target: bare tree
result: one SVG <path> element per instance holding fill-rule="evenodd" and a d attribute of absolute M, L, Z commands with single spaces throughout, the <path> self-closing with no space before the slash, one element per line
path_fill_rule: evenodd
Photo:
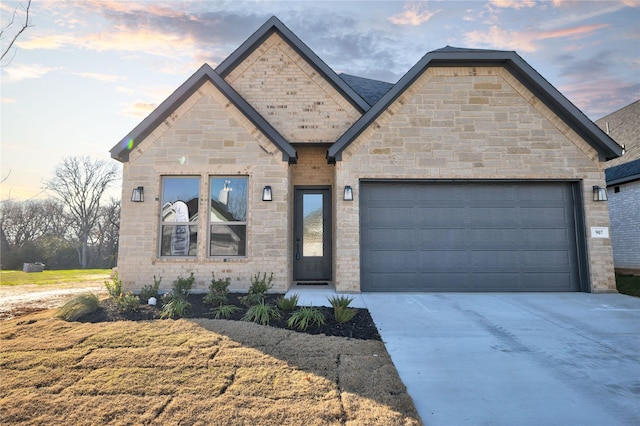
<path fill-rule="evenodd" d="M 99 160 L 92 161 L 89 157 L 67 157 L 55 170 L 54 177 L 45 183 L 46 189 L 50 190 L 64 203 L 72 218 L 72 228 L 77 237 L 80 263 L 82 268 L 86 268 L 88 263 L 88 244 L 91 234 L 100 219 L 100 202 L 105 191 L 118 177 L 116 164 L 110 164 L 105 161 Z"/>
<path fill-rule="evenodd" d="M 24 13 L 20 12 L 18 8 L 15 9 L 9 22 L 0 29 L 0 41 L 7 37 L 7 32 L 11 32 L 16 28 L 16 30 L 10 38 L 8 44 L 4 47 L 2 49 L 0 56 L 0 61 L 4 61 L 6 56 L 10 52 L 19 36 L 28 28 L 32 26 L 30 22 L 30 12 L 31 0 L 27 0 L 26 6 L 21 5 Z M 19 14 L 24 14 L 24 19 L 20 19 L 19 26 L 15 28 L 16 20 Z M 9 64 L 13 58 L 12 56 L 5 65 Z"/>

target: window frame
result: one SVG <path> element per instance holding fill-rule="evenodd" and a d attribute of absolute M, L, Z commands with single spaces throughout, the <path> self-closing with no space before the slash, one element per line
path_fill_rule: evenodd
<path fill-rule="evenodd" d="M 160 184 L 159 211 L 158 216 L 159 220 L 158 241 L 158 248 L 157 254 L 159 259 L 197 259 L 199 255 L 200 233 L 201 235 L 200 224 L 200 214 L 201 205 L 200 201 L 202 186 L 202 176 L 198 175 L 176 175 L 168 174 L 160 176 Z M 198 204 L 196 212 L 197 217 L 195 221 L 181 222 L 169 222 L 164 220 L 164 200 L 166 184 L 166 179 L 196 179 L 198 186 L 196 197 Z M 196 241 L 194 254 L 179 255 L 163 254 L 164 230 L 165 226 L 188 226 L 190 236 L 192 234 L 191 230 L 195 228 Z"/>
<path fill-rule="evenodd" d="M 248 219 L 250 207 L 249 205 L 250 179 L 249 175 L 228 175 L 208 175 L 207 213 L 207 236 L 206 257 L 213 259 L 244 259 L 248 257 Z M 245 216 L 244 221 L 215 222 L 211 220 L 213 179 L 242 179 L 246 181 L 245 206 Z M 214 226 L 244 226 L 244 254 L 212 254 L 212 230 Z"/>

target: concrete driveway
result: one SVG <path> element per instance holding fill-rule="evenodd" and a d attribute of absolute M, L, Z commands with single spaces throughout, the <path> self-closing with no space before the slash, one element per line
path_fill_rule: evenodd
<path fill-rule="evenodd" d="M 549 293 L 449 294 L 365 293 L 358 298 L 369 309 L 397 369 L 426 425 L 640 425 L 640 299 L 617 294 Z"/>

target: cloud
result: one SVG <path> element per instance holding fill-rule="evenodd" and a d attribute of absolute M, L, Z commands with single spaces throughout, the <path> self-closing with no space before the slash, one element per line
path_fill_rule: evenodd
<path fill-rule="evenodd" d="M 537 42 L 543 40 L 559 38 L 578 39 L 592 35 L 599 30 L 603 28 L 607 28 L 609 24 L 593 24 L 587 25 L 539 32 L 533 31 L 512 31 L 503 29 L 497 26 L 490 27 L 488 31 L 483 31 L 477 30 L 466 33 L 465 38 L 466 42 L 473 46 L 488 46 L 498 49 L 514 50 L 526 52 L 533 52 L 538 50 Z"/>
<path fill-rule="evenodd" d="M 20 48 L 29 50 L 38 49 L 52 50 L 59 49 L 69 44 L 73 44 L 73 37 L 61 35 L 48 35 L 44 36 L 34 36 L 26 40 L 20 40 L 15 43 Z"/>
<path fill-rule="evenodd" d="M 54 68 L 42 66 L 37 64 L 30 65 L 22 64 L 13 64 L 9 67 L 2 68 L 5 73 L 6 73 L 7 77 L 4 81 L 13 83 L 28 79 L 37 79 L 42 77 L 48 73 L 55 70 Z"/>
<path fill-rule="evenodd" d="M 157 107 L 158 104 L 139 101 L 133 104 L 125 105 L 121 111 L 123 115 L 131 117 L 145 117 Z"/>
<path fill-rule="evenodd" d="M 591 25 L 586 25 L 580 26 L 549 31 L 544 31 L 538 34 L 537 39 L 561 38 L 570 38 L 575 39 L 584 37 L 590 35 L 600 29 L 605 28 L 610 26 L 607 24 L 593 24 Z"/>
<path fill-rule="evenodd" d="M 535 6 L 535 0 L 491 0 L 491 4 L 496 7 L 501 8 L 511 8 L 515 9 L 526 8 L 530 8 Z"/>
<path fill-rule="evenodd" d="M 0 103 L 7 104 L 13 104 L 17 102 L 16 99 L 3 97 L 1 98 L 0 99 Z"/>
<path fill-rule="evenodd" d="M 101 82 L 114 83 L 121 80 L 125 79 L 125 77 L 116 75 L 96 73 L 86 72 L 74 72 L 71 74 L 84 78 L 96 80 Z"/>
<path fill-rule="evenodd" d="M 418 26 L 427 22 L 436 14 L 441 11 L 441 9 L 434 12 L 427 10 L 421 11 L 421 6 L 417 4 L 412 4 L 410 3 L 404 7 L 404 11 L 388 18 L 391 23 L 398 25 L 405 25 Z"/>
<path fill-rule="evenodd" d="M 532 33 L 505 30 L 496 26 L 491 26 L 488 31 L 483 31 L 477 30 L 466 33 L 465 36 L 466 43 L 472 46 L 489 46 L 496 49 L 507 50 L 515 50 L 527 52 L 532 52 L 537 50 L 535 43 L 535 37 Z"/>

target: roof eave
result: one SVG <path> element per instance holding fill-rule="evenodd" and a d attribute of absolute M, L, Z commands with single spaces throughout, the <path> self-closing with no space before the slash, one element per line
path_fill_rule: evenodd
<path fill-rule="evenodd" d="M 185 101 L 203 85 L 205 81 L 209 81 L 220 90 L 231 103 L 235 106 L 273 143 L 282 151 L 283 161 L 296 163 L 297 155 L 295 148 L 276 130 L 221 77 L 207 64 L 205 64 L 163 102 L 146 118 L 116 145 L 110 151 L 112 158 L 122 162 L 128 162 L 130 151 L 152 132 Z"/>
<path fill-rule="evenodd" d="M 234 69 L 271 35 L 276 32 L 288 43 L 291 48 L 308 61 L 309 64 L 318 72 L 346 99 L 361 113 L 370 109 L 370 105 L 356 92 L 345 82 L 321 59 L 285 25 L 277 18 L 277 17 L 273 16 L 255 32 L 240 46 L 230 55 L 217 66 L 215 71 L 224 78 Z"/>
<path fill-rule="evenodd" d="M 398 81 L 396 85 L 372 108 L 368 111 L 329 148 L 327 155 L 328 161 L 340 161 L 342 157 L 342 152 L 424 72 L 431 66 L 486 66 L 494 64 L 503 66 L 548 106 L 555 113 L 591 145 L 598 153 L 600 161 L 622 156 L 623 148 L 597 126 L 515 52 L 511 51 L 483 51 L 479 50 L 467 51 L 434 51 L 428 53 Z"/>

